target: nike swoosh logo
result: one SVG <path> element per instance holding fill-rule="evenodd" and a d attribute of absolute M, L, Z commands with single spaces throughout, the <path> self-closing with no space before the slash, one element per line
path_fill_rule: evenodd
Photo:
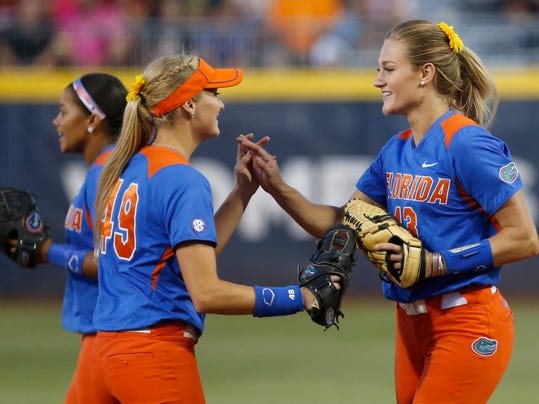
<path fill-rule="evenodd" d="M 420 167 L 424 168 L 427 168 L 435 166 L 439 163 L 437 162 L 431 163 L 427 163 L 425 160 L 425 162 L 421 164 L 423 165 Z"/>

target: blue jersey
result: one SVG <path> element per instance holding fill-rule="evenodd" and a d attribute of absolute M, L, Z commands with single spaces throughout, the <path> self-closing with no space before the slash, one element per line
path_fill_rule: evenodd
<path fill-rule="evenodd" d="M 194 326 L 202 333 L 204 326 L 204 315 L 196 311 L 185 284 L 175 253 L 175 247 L 182 242 L 196 241 L 216 244 L 216 233 L 213 215 L 213 205 L 210 186 L 206 178 L 175 151 L 164 147 L 151 146 L 143 148 L 131 159 L 113 189 L 104 218 L 102 234 L 103 238 L 99 263 L 99 295 L 94 316 L 94 325 L 100 331 L 115 331 L 147 328 L 158 323 L 170 321 L 184 321 Z"/>
<path fill-rule="evenodd" d="M 434 123 L 417 146 L 413 142 L 411 130 L 404 131 L 392 137 L 381 150 L 376 159 L 356 183 L 358 189 L 383 206 L 423 242 L 426 249 L 434 252 L 468 245 L 490 237 L 501 229 L 492 215 L 523 186 L 518 171 L 506 144 L 473 121 L 450 110 Z M 383 283 L 384 294 L 389 299 L 404 302 L 408 302 L 474 285 L 494 285 L 499 282 L 501 267 L 483 271 L 472 271 L 429 279 L 409 289 L 401 288 L 392 283 Z"/>
<path fill-rule="evenodd" d="M 93 236 L 95 212 L 95 200 L 99 177 L 105 161 L 114 146 L 110 146 L 101 153 L 90 167 L 83 184 L 77 195 L 70 205 L 64 224 L 67 244 L 72 246 L 92 252 L 94 248 Z M 76 274 L 71 271 L 67 271 L 62 314 L 62 326 L 66 329 L 73 332 L 88 333 L 96 332 L 92 324 L 92 318 L 97 298 L 98 290 L 97 280 L 82 275 Z"/>

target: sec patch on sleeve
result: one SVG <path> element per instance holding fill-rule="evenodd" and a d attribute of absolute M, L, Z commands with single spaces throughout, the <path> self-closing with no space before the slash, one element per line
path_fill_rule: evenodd
<path fill-rule="evenodd" d="M 199 218 L 195 218 L 192 222 L 192 227 L 194 231 L 198 233 L 202 233 L 206 228 L 206 224 L 203 220 Z"/>

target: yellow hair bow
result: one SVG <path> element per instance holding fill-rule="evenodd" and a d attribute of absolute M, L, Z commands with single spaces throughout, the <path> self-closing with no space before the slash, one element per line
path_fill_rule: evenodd
<path fill-rule="evenodd" d="M 464 43 L 456 32 L 454 31 L 453 26 L 450 26 L 444 22 L 439 22 L 438 27 L 445 33 L 449 40 L 449 46 L 452 51 L 457 54 L 460 54 L 464 47 Z"/>
<path fill-rule="evenodd" d="M 145 82 L 144 77 L 142 74 L 136 76 L 134 85 L 132 85 L 130 90 L 125 99 L 129 102 L 133 100 L 139 93 L 142 86 Z"/>

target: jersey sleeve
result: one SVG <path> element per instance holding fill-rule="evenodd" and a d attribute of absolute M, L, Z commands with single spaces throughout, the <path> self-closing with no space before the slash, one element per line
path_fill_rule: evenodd
<path fill-rule="evenodd" d="M 171 246 L 175 247 L 182 242 L 198 240 L 216 244 L 216 233 L 214 219 L 213 204 L 210 185 L 206 178 L 192 166 L 180 165 L 167 168 L 161 173 L 155 188 L 159 202 L 159 206 L 163 207 L 164 224 L 170 237 L 169 241 Z M 173 178 L 182 178 L 182 181 L 174 181 Z"/>
<path fill-rule="evenodd" d="M 478 202 L 487 213 L 492 215 L 522 187 L 522 182 L 516 165 L 506 144 L 501 140 L 492 135 L 483 128 L 476 126 L 462 128 L 453 138 L 449 146 L 449 150 L 452 156 L 457 179 L 468 195 Z"/>

